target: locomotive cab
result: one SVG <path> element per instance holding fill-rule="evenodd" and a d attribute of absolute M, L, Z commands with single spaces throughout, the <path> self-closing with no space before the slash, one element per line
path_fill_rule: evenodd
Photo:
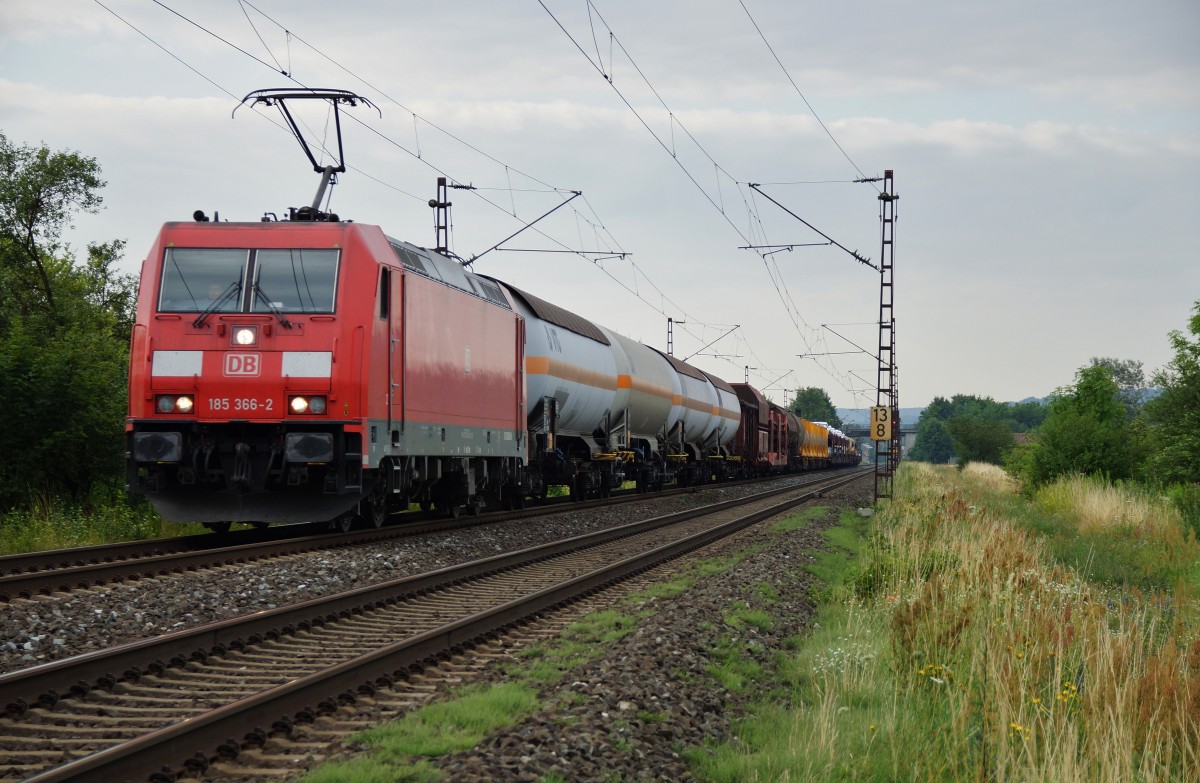
<path fill-rule="evenodd" d="M 282 224 L 167 224 L 145 266 L 132 348 L 127 482 L 131 491 L 147 493 L 166 518 L 208 523 L 293 521 L 308 518 L 315 504 L 333 517 L 355 503 L 362 488 L 361 429 L 348 422 L 349 399 L 340 412 L 331 410 L 339 401 L 334 369 L 339 314 L 338 299 L 344 251 L 336 226 L 293 227 Z"/>

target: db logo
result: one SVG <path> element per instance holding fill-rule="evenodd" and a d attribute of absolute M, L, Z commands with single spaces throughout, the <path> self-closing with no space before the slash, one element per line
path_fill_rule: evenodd
<path fill-rule="evenodd" d="M 226 353 L 224 364 L 224 376 L 258 376 L 260 372 L 260 354 L 248 354 Z"/>

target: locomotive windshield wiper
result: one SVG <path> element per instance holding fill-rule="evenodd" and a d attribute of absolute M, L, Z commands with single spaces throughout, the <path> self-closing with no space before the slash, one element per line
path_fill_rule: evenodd
<path fill-rule="evenodd" d="M 217 310 L 236 295 L 240 295 L 241 284 L 241 280 L 236 280 L 228 286 L 223 293 L 206 308 L 193 322 L 194 328 L 201 328 L 211 314 Z"/>
<path fill-rule="evenodd" d="M 276 316 L 282 326 L 287 329 L 292 328 L 292 324 L 284 315 L 270 300 L 266 295 L 257 282 L 255 282 L 253 290 L 257 299 L 267 306 L 270 312 Z"/>

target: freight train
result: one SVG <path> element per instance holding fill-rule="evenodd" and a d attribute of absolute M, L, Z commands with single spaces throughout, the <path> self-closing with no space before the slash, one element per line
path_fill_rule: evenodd
<path fill-rule="evenodd" d="M 750 384 L 728 382 L 500 280 L 472 273 L 451 257 L 386 236 L 379 227 L 346 221 L 300 219 L 254 223 L 176 222 L 165 224 L 144 263 L 131 347 L 127 474 L 129 490 L 146 494 L 165 518 L 223 527 L 234 521 L 269 523 L 361 518 L 380 525 L 388 513 L 415 503 L 450 513 L 521 505 L 555 485 L 568 487 L 572 497 L 603 496 L 629 481 L 641 491 L 747 476 L 858 463 L 856 443 L 833 428 L 804 420 L 768 400 Z"/>
<path fill-rule="evenodd" d="M 390 237 L 378 226 L 345 221 L 315 205 L 292 210 L 284 221 L 269 215 L 258 222 L 218 222 L 197 212 L 191 222 L 167 222 L 143 262 L 130 358 L 127 430 L 127 488 L 146 495 L 166 520 L 196 521 L 219 530 L 236 521 L 261 524 L 336 520 L 345 527 L 360 519 L 378 527 L 390 513 L 417 504 L 453 515 L 489 507 L 520 507 L 558 485 L 575 497 L 604 496 L 629 481 L 640 490 L 858 463 L 855 441 L 827 426 L 797 418 L 748 384 L 730 383 L 501 280 L 474 273 L 450 256 Z"/>

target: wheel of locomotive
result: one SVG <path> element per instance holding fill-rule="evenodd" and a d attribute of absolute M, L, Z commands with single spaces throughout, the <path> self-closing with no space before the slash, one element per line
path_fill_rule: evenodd
<path fill-rule="evenodd" d="M 227 534 L 230 530 L 232 522 L 227 521 L 220 521 L 222 522 L 205 523 L 204 526 L 206 527 L 212 532 L 219 535 Z"/>
<path fill-rule="evenodd" d="M 432 500 L 424 499 L 419 500 L 419 506 L 421 510 L 426 512 L 430 511 L 433 506 Z"/>
<path fill-rule="evenodd" d="M 386 520 L 389 513 L 389 494 L 386 480 L 377 480 L 368 500 L 369 508 L 367 519 L 374 528 L 381 528 Z"/>
<path fill-rule="evenodd" d="M 525 494 L 520 484 L 508 484 L 502 490 L 502 507 L 509 511 L 520 510 L 525 508 Z"/>
<path fill-rule="evenodd" d="M 342 514 L 333 521 L 332 526 L 342 533 L 349 533 L 354 527 L 357 515 L 353 511 Z"/>
<path fill-rule="evenodd" d="M 481 513 L 482 507 L 482 501 L 477 498 L 471 500 L 467 505 L 467 510 L 470 516 L 477 516 Z"/>

